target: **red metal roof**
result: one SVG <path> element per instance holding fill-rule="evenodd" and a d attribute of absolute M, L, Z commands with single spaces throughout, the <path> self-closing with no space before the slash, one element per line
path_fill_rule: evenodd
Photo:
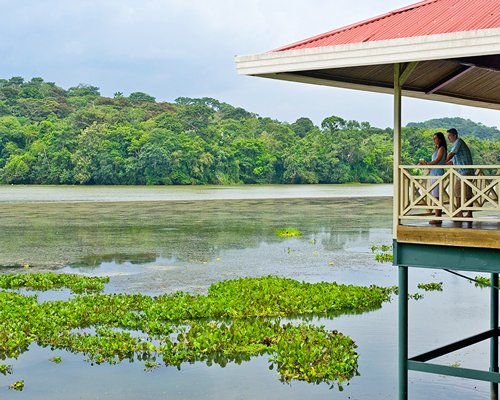
<path fill-rule="evenodd" d="M 422 36 L 500 27 L 500 0 L 426 0 L 403 8 L 363 21 L 310 38 L 273 50 L 274 52 L 331 46 L 338 45 L 418 36 Z"/>

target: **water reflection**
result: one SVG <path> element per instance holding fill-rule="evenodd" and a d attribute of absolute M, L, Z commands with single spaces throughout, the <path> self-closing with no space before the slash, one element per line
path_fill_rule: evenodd
<path fill-rule="evenodd" d="M 28 264 L 33 267 L 50 268 L 66 265 L 79 266 L 97 266 L 105 262 L 141 264 L 151 263 L 158 259 L 173 259 L 182 263 L 202 264 L 215 261 L 228 251 L 248 249 L 256 250 L 268 246 L 280 245 L 284 240 L 275 236 L 275 229 L 291 226 L 301 230 L 305 236 L 292 243 L 302 249 L 305 244 L 315 243 L 323 251 L 335 251 L 358 242 L 367 242 L 370 228 L 390 227 L 390 199 L 376 198 L 370 199 L 261 200 L 236 201 L 132 203 L 81 203 L 11 204 L 3 206 L 0 213 L 3 228 L 0 233 L 2 248 L 0 256 L 0 266 L 7 266 Z"/>
<path fill-rule="evenodd" d="M 157 259 L 157 255 L 155 253 L 143 254 L 145 253 L 133 254 L 127 254 L 115 254 L 93 255 L 84 256 L 81 260 L 77 262 L 70 265 L 70 267 L 77 268 L 86 268 L 93 269 L 101 267 L 105 263 L 109 264 L 122 265 L 139 265 L 153 262 Z"/>

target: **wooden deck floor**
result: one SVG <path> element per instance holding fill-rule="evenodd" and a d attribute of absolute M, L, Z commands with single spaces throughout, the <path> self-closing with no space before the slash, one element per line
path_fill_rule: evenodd
<path fill-rule="evenodd" d="M 397 229 L 397 241 L 404 243 L 428 244 L 467 247 L 480 248 L 500 249 L 500 223 L 496 222 L 456 222 L 444 221 L 441 226 L 431 225 L 426 222 L 422 222 L 408 223 L 404 225 L 399 225 Z"/>

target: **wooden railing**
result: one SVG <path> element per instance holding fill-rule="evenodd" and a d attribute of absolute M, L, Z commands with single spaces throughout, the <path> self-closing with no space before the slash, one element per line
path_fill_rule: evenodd
<path fill-rule="evenodd" d="M 399 166 L 399 221 L 405 220 L 428 220 L 431 215 L 433 220 L 469 221 L 489 221 L 500 222 L 500 165 L 463 166 L 447 165 L 435 166 L 420 165 L 416 166 Z M 429 176 L 429 171 L 436 168 L 444 170 L 444 174 L 439 176 Z M 474 175 L 461 175 L 458 170 L 466 168 L 474 171 Z M 442 216 L 436 218 L 433 214 L 436 209 L 442 210 Z M 473 212 L 473 218 L 465 217 L 469 212 Z M 457 189 L 460 197 L 453 195 Z M 435 194 L 431 193 L 436 187 Z"/>

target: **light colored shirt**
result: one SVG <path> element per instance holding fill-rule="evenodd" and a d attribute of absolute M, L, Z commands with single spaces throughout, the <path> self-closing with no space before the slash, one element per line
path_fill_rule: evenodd
<path fill-rule="evenodd" d="M 444 174 L 444 169 L 435 168 L 431 168 L 429 174 L 431 176 L 439 176 Z M 446 163 L 446 159 L 447 155 L 445 150 L 442 156 L 437 165 L 445 165 Z M 439 149 L 436 149 L 433 154 L 432 157 L 432 161 L 436 160 Z"/>
<path fill-rule="evenodd" d="M 451 152 L 455 154 L 452 160 L 454 165 L 473 165 L 472 156 L 470 150 L 466 143 L 459 137 L 455 142 L 452 147 Z M 458 169 L 458 172 L 463 175 L 473 175 L 473 169 L 462 168 L 464 169 Z"/>

